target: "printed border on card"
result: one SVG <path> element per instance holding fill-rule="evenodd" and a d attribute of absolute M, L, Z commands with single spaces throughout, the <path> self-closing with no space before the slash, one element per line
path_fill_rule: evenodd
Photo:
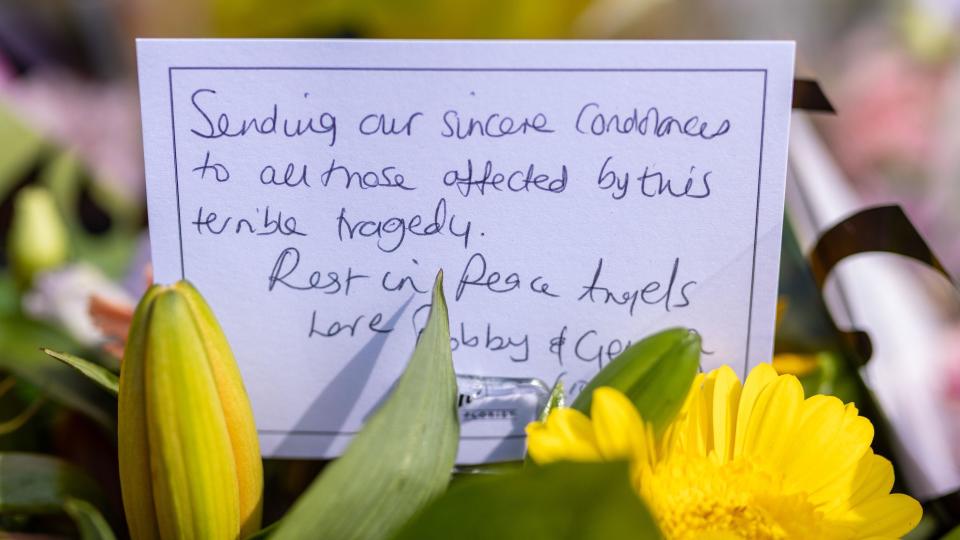
<path fill-rule="evenodd" d="M 768 69 L 764 68 L 565 68 L 445 67 L 382 67 L 360 66 L 169 66 L 168 71 L 171 127 L 176 195 L 181 278 L 186 279 L 183 245 L 181 207 L 177 153 L 173 82 L 174 71 L 345 71 L 368 72 L 482 72 L 523 73 L 527 72 L 588 73 L 753 73 L 762 74 L 762 94 L 759 150 L 758 155 L 756 200 L 746 341 L 742 375 L 745 381 L 749 367 L 756 268 L 765 134 L 768 76 Z M 281 435 L 348 436 L 357 434 L 351 431 L 271 430 L 257 430 L 262 434 Z M 490 439 L 485 436 L 462 436 L 461 439 Z M 519 438 L 525 435 L 517 434 L 498 438 Z"/>

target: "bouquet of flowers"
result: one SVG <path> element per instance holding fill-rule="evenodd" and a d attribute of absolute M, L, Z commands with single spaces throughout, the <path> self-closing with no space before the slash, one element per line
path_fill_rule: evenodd
<path fill-rule="evenodd" d="M 129 323 L 119 373 L 103 363 L 48 349 L 44 351 L 89 380 L 117 404 L 115 430 L 124 517 L 110 516 L 101 491 L 85 473 L 52 457 L 12 452 L 0 454 L 0 510 L 27 523 L 31 514 L 64 512 L 72 517 L 83 538 L 114 538 L 117 522 L 125 521 L 132 538 L 301 538 L 414 539 L 437 538 L 899 538 L 921 522 L 921 504 L 894 489 L 894 465 L 873 451 L 874 426 L 854 405 L 823 393 L 807 396 L 797 376 L 779 373 L 771 364 L 760 364 L 741 382 L 729 367 L 699 374 L 701 344 L 697 333 L 681 328 L 668 329 L 636 342 L 600 371 L 568 406 L 562 386 L 555 387 L 539 421 L 527 425 L 527 460 L 484 469 L 482 474 L 452 474 L 458 439 L 457 391 L 441 272 L 434 285 L 430 318 L 396 387 L 340 458 L 328 465 L 284 514 L 263 529 L 262 508 L 269 501 L 251 408 L 227 340 L 201 294 L 187 282 L 152 286 L 142 297 Z M 100 308 L 97 317 L 124 326 L 124 318 Z"/>

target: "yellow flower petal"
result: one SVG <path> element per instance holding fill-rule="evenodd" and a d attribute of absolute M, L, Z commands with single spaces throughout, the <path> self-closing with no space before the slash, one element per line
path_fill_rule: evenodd
<path fill-rule="evenodd" d="M 837 397 L 817 395 L 804 401 L 801 420 L 796 432 L 796 445 L 783 467 L 787 483 L 795 490 L 810 494 L 815 505 L 848 496 L 851 484 L 857 473 L 856 467 L 865 454 L 869 451 L 873 436 L 872 426 L 868 420 L 858 415 L 855 408 L 845 407 Z M 814 475 L 808 474 L 811 470 L 822 471 Z"/>
<path fill-rule="evenodd" d="M 711 447 L 720 461 L 724 462 L 732 458 L 737 416 L 737 408 L 740 396 L 741 388 L 740 382 L 731 368 L 726 365 L 710 373 L 708 380 L 712 380 L 710 395 L 712 412 L 712 434 Z"/>
<path fill-rule="evenodd" d="M 153 471 L 153 492 L 161 538 L 222 538 L 239 536 L 239 493 L 234 459 L 226 423 L 219 403 L 215 381 L 206 360 L 200 335 L 193 326 L 182 327 L 181 322 L 191 319 L 189 307 L 183 297 L 166 290 L 157 296 L 146 341 L 146 392 L 147 430 L 150 452 L 150 464 Z"/>
<path fill-rule="evenodd" d="M 699 373 L 695 378 L 681 411 L 670 426 L 665 432 L 664 446 L 678 451 L 691 452 L 701 454 L 706 452 L 706 438 L 704 431 L 702 417 L 704 410 L 702 398 L 703 387 L 705 383 L 705 374 Z"/>
<path fill-rule="evenodd" d="M 594 391 L 591 409 L 591 416 L 596 444 L 603 459 L 610 461 L 635 457 L 646 462 L 646 440 L 643 422 L 635 406 L 623 393 L 608 387 L 600 387 Z"/>
<path fill-rule="evenodd" d="M 260 528 L 262 508 L 263 483 L 262 462 L 257 433 L 253 418 L 253 413 L 240 372 L 225 336 L 212 310 L 199 293 L 189 282 L 182 281 L 172 285 L 189 304 L 211 368 L 232 445 L 238 482 L 241 526 L 241 536 L 251 535 Z"/>
<path fill-rule="evenodd" d="M 894 471 L 891 462 L 883 457 L 875 454 L 871 451 L 864 459 L 864 464 L 853 487 L 849 501 L 850 506 L 856 506 L 872 498 L 889 494 L 894 484 Z"/>
<path fill-rule="evenodd" d="M 914 528 L 919 522 L 922 516 L 922 508 L 917 501 L 903 494 L 892 494 L 872 499 L 852 509 L 847 515 L 845 521 L 857 525 L 857 537 L 883 536 L 899 538 Z"/>
<path fill-rule="evenodd" d="M 601 457 L 594 436 L 591 420 L 578 411 L 566 407 L 552 410 L 545 423 L 535 422 L 526 427 L 529 455 L 539 464 L 565 460 L 578 461 L 599 461 Z"/>
<path fill-rule="evenodd" d="M 825 453 L 834 450 L 838 451 L 843 450 L 844 455 L 821 460 L 822 466 L 827 466 L 832 473 L 823 473 L 821 486 L 811 492 L 811 497 L 817 500 L 829 500 L 835 497 L 838 493 L 845 497 L 850 495 L 850 486 L 856 478 L 858 463 L 871 451 L 870 446 L 872 442 L 874 433 L 872 424 L 867 419 L 856 414 L 856 409 L 848 405 L 845 409 L 844 421 L 836 438 L 840 441 L 832 447 L 823 447 L 821 451 Z"/>
<path fill-rule="evenodd" d="M 782 353 L 774 356 L 773 361 L 773 366 L 779 374 L 791 374 L 800 377 L 813 372 L 819 366 L 819 356 L 815 354 L 802 354 Z"/>
<path fill-rule="evenodd" d="M 770 364 L 760 364 L 749 373 L 742 390 L 738 406 L 736 431 L 734 447 L 734 457 L 738 457 L 742 454 L 745 443 L 745 439 L 747 428 L 747 423 L 756 401 L 762 390 L 768 385 L 778 378 L 777 374 Z"/>
<path fill-rule="evenodd" d="M 782 459 L 787 450 L 796 442 L 794 438 L 796 425 L 803 402 L 803 388 L 795 377 L 787 375 L 778 377 L 760 392 L 753 407 L 748 416 L 740 417 L 741 421 L 747 423 L 742 455 L 776 466 L 782 463 Z"/>
<path fill-rule="evenodd" d="M 828 519 L 840 519 L 852 508 L 874 498 L 883 497 L 889 494 L 894 484 L 894 473 L 892 465 L 888 460 L 869 450 L 855 466 L 853 474 L 844 495 L 833 499 L 821 500 L 820 509 Z"/>

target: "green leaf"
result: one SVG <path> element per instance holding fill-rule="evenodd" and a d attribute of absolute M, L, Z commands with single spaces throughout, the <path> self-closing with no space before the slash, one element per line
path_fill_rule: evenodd
<path fill-rule="evenodd" d="M 36 514 L 61 512 L 69 498 L 79 499 L 99 503 L 103 500 L 102 494 L 94 482 L 78 468 L 54 457 L 37 454 L 19 453 L 0 453 L 0 513 Z"/>
<path fill-rule="evenodd" d="M 81 540 L 114 540 L 115 536 L 109 525 L 97 508 L 84 500 L 68 497 L 64 504 L 64 509 L 68 515 L 72 518 L 77 526 Z"/>
<path fill-rule="evenodd" d="M 39 388 L 53 401 L 83 413 L 113 433 L 116 428 L 116 400 L 110 397 L 94 383 L 71 367 L 46 355 L 38 349 L 42 344 L 61 350 L 76 348 L 77 344 L 57 330 L 45 324 L 14 315 L 0 317 L 0 370 L 6 371 Z"/>
<path fill-rule="evenodd" d="M 280 527 L 281 521 L 276 521 L 268 526 L 261 529 L 246 537 L 244 540 L 262 540 L 268 538 Z"/>
<path fill-rule="evenodd" d="M 5 107 L 0 107 L 0 148 L 3 148 L 3 159 L 0 159 L 0 199 L 5 198 L 12 188 L 22 181 L 44 152 L 45 146 L 39 134 L 28 128 Z"/>
<path fill-rule="evenodd" d="M 539 414 L 538 419 L 540 422 L 544 422 L 547 418 L 552 410 L 556 408 L 565 406 L 565 393 L 562 381 L 558 379 L 551 390 L 550 395 L 543 409 Z"/>
<path fill-rule="evenodd" d="M 589 413 L 593 390 L 602 386 L 611 386 L 625 392 L 645 376 L 650 369 L 679 342 L 684 339 L 690 334 L 689 330 L 682 328 L 671 328 L 649 336 L 630 346 L 609 363 L 582 389 L 573 402 L 572 407 L 585 413 Z"/>
<path fill-rule="evenodd" d="M 47 348 L 40 348 L 44 353 L 70 366 L 115 396 L 119 393 L 119 379 L 117 375 L 100 365 L 77 356 L 67 353 L 55 351 Z"/>
<path fill-rule="evenodd" d="M 141 238 L 140 223 L 142 216 L 138 203 L 130 201 L 106 187 L 107 183 L 94 181 L 90 172 L 74 152 L 57 149 L 44 163 L 37 182 L 50 190 L 70 230 L 71 254 L 73 258 L 97 266 L 109 276 L 118 280 L 124 276 L 129 267 L 129 262 Z M 95 234 L 89 232 L 81 219 L 79 209 L 81 199 L 85 207 L 94 208 L 108 219 L 109 229 Z"/>
<path fill-rule="evenodd" d="M 456 455 L 459 436 L 457 409 L 457 387 L 452 364 L 447 308 L 442 289 L 442 272 L 435 281 L 429 319 L 406 369 L 385 404 L 373 415 L 342 456 L 325 470 L 283 519 L 273 538 L 281 539 L 296 538 L 336 540 L 341 539 L 382 539 L 392 533 L 447 486 Z"/>
<path fill-rule="evenodd" d="M 945 535 L 941 540 L 960 540 L 960 526 L 958 526 Z"/>
<path fill-rule="evenodd" d="M 644 420 L 652 424 L 656 433 L 661 433 L 680 410 L 699 368 L 701 341 L 698 333 L 682 328 L 673 328 L 653 335 L 632 345 L 607 365 L 586 385 L 573 402 L 572 407 L 589 415 L 593 391 L 600 386 L 609 386 L 620 390 L 634 403 Z"/>
<path fill-rule="evenodd" d="M 130 267 L 131 258 L 136 251 L 140 236 L 125 230 L 114 230 L 102 235 L 94 235 L 76 231 L 71 239 L 74 257 L 99 267 L 107 276 L 119 281 Z"/>
<path fill-rule="evenodd" d="M 395 536 L 395 540 L 419 540 L 455 538 L 459 540 L 484 539 L 513 540 L 606 540 L 659 538 L 660 534 L 651 516 L 629 482 L 629 471 L 626 463 L 578 463 L 566 462 L 525 469 L 518 473 L 464 479 L 414 518 Z"/>

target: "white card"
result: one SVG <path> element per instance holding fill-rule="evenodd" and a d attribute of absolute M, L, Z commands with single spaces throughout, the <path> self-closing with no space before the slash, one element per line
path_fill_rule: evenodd
<path fill-rule="evenodd" d="M 514 459 L 523 453 L 523 427 L 535 412 L 535 390 L 562 379 L 572 395 L 628 343 L 666 327 L 687 325 L 703 335 L 703 369 L 729 363 L 740 375 L 772 354 L 794 48 L 791 42 L 512 42 L 293 40 L 139 40 L 138 52 L 151 241 L 156 281 L 191 280 L 211 303 L 237 356 L 255 412 L 263 453 L 269 456 L 329 457 L 339 455 L 401 373 L 426 318 L 430 286 L 438 269 L 444 269 L 455 367 L 463 388 L 461 464 Z"/>

